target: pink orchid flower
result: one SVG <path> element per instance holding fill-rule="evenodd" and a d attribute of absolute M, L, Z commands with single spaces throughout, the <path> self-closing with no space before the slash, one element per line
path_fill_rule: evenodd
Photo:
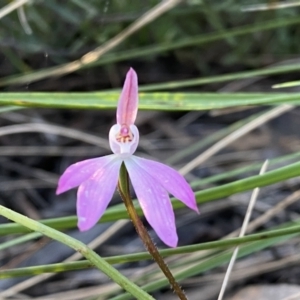
<path fill-rule="evenodd" d="M 98 158 L 90 159 L 79 162 L 69 166 L 59 179 L 57 195 L 78 186 L 77 203 L 78 226 L 81 231 L 88 230 L 96 224 L 103 214 L 112 198 L 118 182 L 119 172 L 122 163 L 124 162 L 137 197 L 146 218 L 149 223 L 163 242 L 169 246 L 176 247 L 178 240 L 175 223 L 174 211 L 169 197 L 168 192 L 180 200 L 190 208 L 198 212 L 195 197 L 193 192 L 186 180 L 176 171 L 166 165 L 153 161 L 134 156 L 139 140 L 139 132 L 137 128 L 134 124 L 136 118 L 138 107 L 138 82 L 136 72 L 131 68 L 127 74 L 123 89 L 119 99 L 117 110 L 117 124 L 113 125 L 109 133 L 109 141 L 111 149 L 114 154 Z"/>

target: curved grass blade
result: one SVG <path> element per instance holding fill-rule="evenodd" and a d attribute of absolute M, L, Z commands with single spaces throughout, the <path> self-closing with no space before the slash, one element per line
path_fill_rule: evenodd
<path fill-rule="evenodd" d="M 115 269 L 109 265 L 106 261 L 95 252 L 89 248 L 83 243 L 63 233 L 58 231 L 38 222 L 13 211 L 1 205 L 0 206 L 0 215 L 4 216 L 10 220 L 22 225 L 32 230 L 40 233 L 51 238 L 60 242 L 68 246 L 81 253 L 85 257 L 100 270 L 104 273 L 120 286 L 138 299 L 153 299 L 153 298 L 129 280 Z"/>

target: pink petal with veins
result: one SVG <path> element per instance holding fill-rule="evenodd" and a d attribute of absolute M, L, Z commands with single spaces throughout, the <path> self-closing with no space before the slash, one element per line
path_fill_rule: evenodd
<path fill-rule="evenodd" d="M 86 160 L 73 164 L 67 168 L 60 178 L 58 183 L 58 187 L 56 191 L 57 195 L 78 186 L 85 181 L 94 174 L 97 170 L 101 169 L 105 169 L 106 165 L 110 163 L 115 157 L 114 153 L 113 155 L 110 155 L 98 158 L 90 159 Z"/>
<path fill-rule="evenodd" d="M 181 201 L 190 208 L 194 210 L 199 213 L 194 193 L 190 186 L 182 175 L 181 175 L 175 170 L 164 164 L 150 160 L 149 160 L 134 156 L 131 156 L 133 160 L 150 175 L 156 179 L 168 192 Z"/>
<path fill-rule="evenodd" d="M 117 110 L 117 123 L 121 125 L 125 125 L 129 126 L 134 124 L 136 118 L 138 107 L 138 81 L 136 73 L 131 67 L 127 74 L 121 94 L 119 100 Z"/>
<path fill-rule="evenodd" d="M 130 179 L 141 207 L 147 220 L 162 241 L 170 247 L 176 247 L 177 245 L 178 239 L 175 222 L 175 218 L 171 202 L 167 192 L 161 185 L 158 180 L 150 175 L 134 161 L 132 158 L 125 159 L 124 162 L 128 171 Z"/>
<path fill-rule="evenodd" d="M 96 224 L 103 214 L 112 198 L 117 186 L 119 172 L 122 160 L 117 158 L 97 171 L 87 180 L 80 185 L 78 190 L 77 197 L 77 206 L 78 226 L 81 231 L 85 231 L 88 230 Z"/>

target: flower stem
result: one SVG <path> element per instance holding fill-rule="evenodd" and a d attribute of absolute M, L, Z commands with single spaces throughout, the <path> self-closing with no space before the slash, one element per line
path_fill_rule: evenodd
<path fill-rule="evenodd" d="M 126 207 L 128 213 L 138 234 L 142 240 L 146 248 L 158 265 L 169 281 L 170 284 L 174 291 L 181 300 L 188 300 L 184 292 L 178 283 L 175 279 L 167 265 L 152 240 L 146 228 L 145 228 L 136 211 L 130 196 L 129 185 L 129 180 L 128 173 L 124 164 L 124 162 L 121 167 L 118 186 L 119 191 L 122 199 Z"/>

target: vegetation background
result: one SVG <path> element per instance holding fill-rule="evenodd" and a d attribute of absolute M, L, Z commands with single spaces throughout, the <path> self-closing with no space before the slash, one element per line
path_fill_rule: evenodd
<path fill-rule="evenodd" d="M 103 257 L 114 256 L 110 261 L 124 274 L 158 299 L 176 299 L 156 265 L 138 254 L 144 250 L 116 194 L 111 208 L 96 227 L 86 233 L 79 233 L 76 227 L 75 206 L 75 191 L 56 197 L 55 192 L 58 177 L 68 165 L 77 161 L 109 153 L 107 134 L 115 119 L 115 109 L 119 91 L 129 66 L 138 72 L 141 93 L 140 110 L 137 122 L 141 132 L 139 155 L 156 159 L 175 167 L 192 183 L 202 213 L 200 217 L 175 202 L 180 248 L 168 251 L 167 262 L 192 300 L 217 299 L 233 248 L 234 242 L 225 245 L 222 239 L 239 235 L 253 188 L 263 186 L 256 202 L 247 234 L 271 230 L 273 235 L 242 240 L 239 254 L 244 257 L 236 262 L 227 286 L 228 299 L 247 299 L 244 293 L 257 293 L 256 299 L 299 299 L 300 288 L 299 249 L 299 166 L 297 162 L 300 156 L 299 127 L 299 88 L 296 84 L 286 89 L 273 89 L 274 85 L 299 79 L 300 27 L 300 1 L 174 0 L 78 0 L 62 1 L 56 0 L 6 1 L 0 2 L 0 126 L 0 204 L 37 220 L 50 219 L 47 224 L 87 243 Z M 86 261 L 71 263 L 80 259 L 73 250 L 36 232 L 31 233 L 0 216 L 0 299 L 130 299 L 120 288 Z M 266 175 L 258 176 L 259 170 L 266 159 L 270 160 Z M 151 234 L 160 249 L 164 247 L 149 228 Z M 275 295 L 261 296 L 271 290 Z M 287 230 L 279 234 L 276 229 Z"/>

